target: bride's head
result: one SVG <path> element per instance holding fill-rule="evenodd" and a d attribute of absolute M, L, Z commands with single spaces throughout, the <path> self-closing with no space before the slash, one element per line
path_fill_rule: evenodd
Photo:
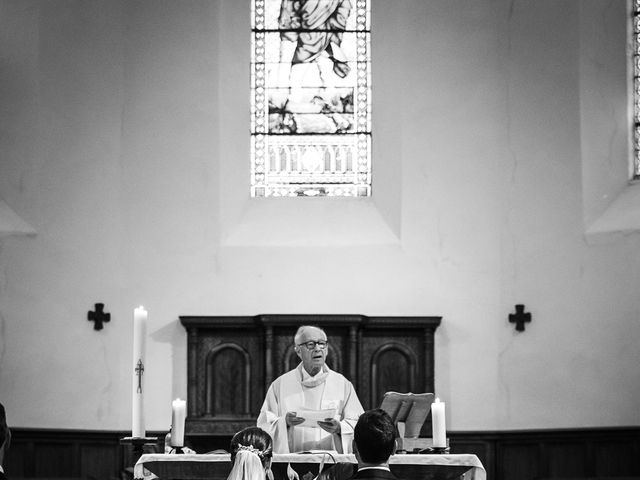
<path fill-rule="evenodd" d="M 272 452 L 272 439 L 270 435 L 259 427 L 247 427 L 234 435 L 230 443 L 231 460 L 233 465 L 232 471 L 228 478 L 234 480 L 248 480 L 261 479 L 265 477 L 265 471 L 269 470 L 271 464 Z"/>

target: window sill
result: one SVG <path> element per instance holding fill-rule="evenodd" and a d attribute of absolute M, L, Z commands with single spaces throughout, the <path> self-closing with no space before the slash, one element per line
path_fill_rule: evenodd
<path fill-rule="evenodd" d="M 0 198 L 0 237 L 15 235 L 35 235 L 36 233 L 35 229 L 20 217 Z"/>
<path fill-rule="evenodd" d="M 397 246 L 401 243 L 398 234 L 389 226 L 372 200 L 368 198 L 265 198 L 253 199 L 246 205 L 240 217 L 230 223 L 222 240 L 223 247 L 273 247 L 277 246 L 338 247 L 383 245 L 390 246 Z"/>
<path fill-rule="evenodd" d="M 635 180 L 630 182 L 620 194 L 609 206 L 600 217 L 598 217 L 586 230 L 587 243 L 601 243 L 609 241 L 632 234 L 640 233 L 640 181 Z"/>

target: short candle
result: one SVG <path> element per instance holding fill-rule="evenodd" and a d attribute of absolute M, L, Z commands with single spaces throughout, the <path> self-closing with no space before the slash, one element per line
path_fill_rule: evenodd
<path fill-rule="evenodd" d="M 184 436 L 186 412 L 186 401 L 178 398 L 172 402 L 172 419 L 171 442 L 172 447 L 184 447 Z"/>
<path fill-rule="evenodd" d="M 432 439 L 434 448 L 447 448 L 446 437 L 445 410 L 445 403 L 436 398 L 434 403 L 431 404 L 432 420 Z"/>

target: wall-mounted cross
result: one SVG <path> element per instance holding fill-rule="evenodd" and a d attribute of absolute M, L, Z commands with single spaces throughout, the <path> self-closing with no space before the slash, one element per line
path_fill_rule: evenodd
<path fill-rule="evenodd" d="M 515 323 L 517 327 L 515 327 L 517 331 L 525 331 L 525 323 L 531 322 L 531 313 L 527 312 L 527 313 L 524 312 L 525 306 L 522 304 L 515 305 L 516 314 L 509 314 L 509 323 Z"/>
<path fill-rule="evenodd" d="M 103 329 L 103 323 L 110 321 L 110 313 L 106 313 L 103 311 L 104 307 L 104 303 L 95 303 L 95 311 L 88 311 L 87 317 L 89 321 L 94 321 L 94 329 L 99 330 Z"/>

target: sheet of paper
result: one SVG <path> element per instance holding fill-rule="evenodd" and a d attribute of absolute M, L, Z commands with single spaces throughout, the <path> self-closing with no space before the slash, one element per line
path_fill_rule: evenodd
<path fill-rule="evenodd" d="M 320 428 L 317 422 L 320 421 L 324 421 L 328 418 L 332 418 L 336 415 L 336 410 L 335 408 L 319 410 L 314 410 L 301 408 L 297 412 L 297 416 L 305 419 L 305 421 L 298 426 L 313 427 Z"/>

